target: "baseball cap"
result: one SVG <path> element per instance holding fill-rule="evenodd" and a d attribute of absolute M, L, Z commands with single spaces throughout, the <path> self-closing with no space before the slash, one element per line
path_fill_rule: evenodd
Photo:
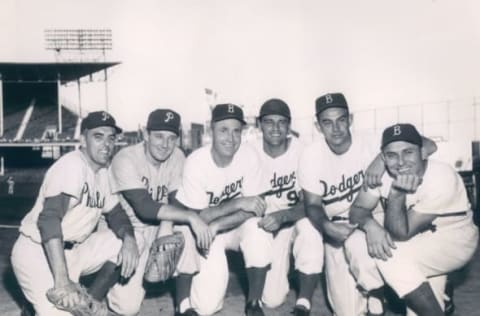
<path fill-rule="evenodd" d="M 396 141 L 403 141 L 417 145 L 422 147 L 423 142 L 422 137 L 417 130 L 412 124 L 396 124 L 389 127 L 384 130 L 382 137 L 382 142 L 381 149 L 382 149 L 389 144 Z"/>
<path fill-rule="evenodd" d="M 146 128 L 149 130 L 164 130 L 173 132 L 179 136 L 180 124 L 181 120 L 180 115 L 176 112 L 172 110 L 168 109 L 159 109 L 152 111 L 149 115 Z"/>
<path fill-rule="evenodd" d="M 121 133 L 122 129 L 117 126 L 115 120 L 112 115 L 105 111 L 95 111 L 90 113 L 81 121 L 81 132 L 87 129 L 91 129 L 99 127 L 107 126 L 115 128 L 116 133 Z"/>
<path fill-rule="evenodd" d="M 280 115 L 285 117 L 289 119 L 291 119 L 291 115 L 289 107 L 283 100 L 279 99 L 269 99 L 261 107 L 259 116 L 260 118 L 266 115 Z"/>
<path fill-rule="evenodd" d="M 348 105 L 346 100 L 343 94 L 341 93 L 330 93 L 321 96 L 317 98 L 315 103 L 316 107 L 316 115 L 329 108 L 335 107 L 344 108 L 348 111 Z"/>
<path fill-rule="evenodd" d="M 212 122 L 215 122 L 227 119 L 235 119 L 239 120 L 242 124 L 246 124 L 244 117 L 243 111 L 239 106 L 232 104 L 217 104 L 212 111 Z"/>

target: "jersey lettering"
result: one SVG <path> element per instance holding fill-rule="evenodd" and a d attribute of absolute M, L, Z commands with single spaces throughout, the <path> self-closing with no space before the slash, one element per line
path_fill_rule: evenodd
<path fill-rule="evenodd" d="M 164 201 L 164 199 L 168 197 L 168 190 L 167 186 L 163 185 L 154 186 L 150 186 L 150 182 L 148 178 L 144 176 L 143 178 L 142 176 L 142 181 L 146 188 L 148 192 L 151 196 L 153 201 L 160 202 Z"/>
<path fill-rule="evenodd" d="M 346 178 L 345 175 L 342 175 L 342 180 L 336 185 L 330 185 L 326 182 L 320 179 L 320 183 L 323 187 L 324 197 L 324 203 L 328 205 L 329 204 L 346 199 L 350 202 L 354 199 L 354 194 L 358 191 L 361 186 L 364 176 L 363 171 L 360 171 L 352 176 Z M 337 198 L 333 196 L 340 194 Z"/>
<path fill-rule="evenodd" d="M 243 176 L 242 178 L 225 186 L 223 190 L 219 196 L 215 196 L 215 192 L 208 191 L 206 192 L 209 198 L 209 206 L 215 206 L 221 204 L 222 202 L 230 200 L 239 195 L 243 185 Z"/>
<path fill-rule="evenodd" d="M 276 172 L 275 171 L 273 177 L 270 181 L 271 186 L 277 197 L 279 198 L 282 196 L 282 192 L 287 191 L 291 189 L 295 186 L 296 180 L 296 178 L 295 171 L 290 174 L 290 175 L 279 176 L 278 177 Z"/>
<path fill-rule="evenodd" d="M 82 189 L 81 197 L 80 199 L 81 203 L 84 202 L 84 195 L 85 197 L 85 205 L 88 207 L 93 208 L 97 208 L 101 209 L 104 207 L 105 203 L 105 197 L 101 198 L 100 192 L 96 191 L 97 192 L 90 192 L 90 189 L 88 183 L 84 183 L 84 185 Z"/>

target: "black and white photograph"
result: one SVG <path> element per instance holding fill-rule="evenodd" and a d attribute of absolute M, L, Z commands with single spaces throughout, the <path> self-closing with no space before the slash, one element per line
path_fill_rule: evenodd
<path fill-rule="evenodd" d="M 0 4 L 0 294 L 0 316 L 206 316 L 476 316 L 480 308 L 480 263 L 479 234 L 480 210 L 480 2 L 472 0 L 360 1 L 292 0 L 102 0 L 3 0 Z"/>

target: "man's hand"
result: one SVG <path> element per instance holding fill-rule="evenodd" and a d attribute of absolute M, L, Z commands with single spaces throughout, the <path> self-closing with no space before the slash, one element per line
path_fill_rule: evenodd
<path fill-rule="evenodd" d="M 392 184 L 392 188 L 396 189 L 396 190 L 405 192 L 406 193 L 415 193 L 422 181 L 422 180 L 423 179 L 416 175 L 412 174 L 405 174 L 403 175 L 397 175 L 395 179 Z"/>
<path fill-rule="evenodd" d="M 202 250 L 208 250 L 212 241 L 213 241 L 213 237 L 210 229 L 208 224 L 205 223 L 196 212 L 192 211 L 191 215 L 189 217 L 189 223 L 192 230 L 196 238 L 197 247 Z"/>
<path fill-rule="evenodd" d="M 123 243 L 117 259 L 118 264 L 121 265 L 121 277 L 127 279 L 132 275 L 136 268 L 138 264 L 139 256 L 139 252 L 138 247 L 136 241 L 134 237 L 130 235 L 126 235 L 124 239 L 123 238 Z"/>
<path fill-rule="evenodd" d="M 335 223 L 330 221 L 326 221 L 323 226 L 323 231 L 334 242 L 339 244 L 343 244 L 347 238 L 351 235 L 358 225 L 356 224 L 354 225 L 347 222 L 341 222 Z"/>
<path fill-rule="evenodd" d="M 281 211 L 277 212 L 276 212 L 265 215 L 258 223 L 258 226 L 268 232 L 275 232 L 279 230 L 283 223 L 283 217 L 281 213 Z"/>
<path fill-rule="evenodd" d="M 366 238 L 368 250 L 369 255 L 374 258 L 381 259 L 386 261 L 390 257 L 392 257 L 391 248 L 395 249 L 396 247 L 389 234 L 385 229 L 374 220 L 369 220 L 364 226 L 364 230 L 366 234 Z"/>
<path fill-rule="evenodd" d="M 246 212 L 248 212 L 252 213 L 256 216 L 261 217 L 263 216 L 266 208 L 266 204 L 265 200 L 261 197 L 257 196 L 252 196 L 254 197 L 243 197 L 235 199 L 238 208 Z"/>
<path fill-rule="evenodd" d="M 383 159 L 382 160 L 379 154 L 370 164 L 366 170 L 363 185 L 364 190 L 367 191 L 368 187 L 372 189 L 381 185 L 382 184 L 381 180 L 386 169 L 385 166 Z"/>
<path fill-rule="evenodd" d="M 54 301 L 55 306 L 60 307 L 63 309 L 69 309 L 73 308 L 80 303 L 82 298 L 78 289 L 79 285 L 75 283 L 68 279 L 63 282 L 59 284 L 55 284 L 54 288 L 49 290 L 50 297 L 49 300 Z"/>

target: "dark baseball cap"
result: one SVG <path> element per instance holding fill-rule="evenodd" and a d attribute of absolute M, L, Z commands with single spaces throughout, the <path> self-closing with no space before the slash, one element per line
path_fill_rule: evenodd
<path fill-rule="evenodd" d="M 173 132 L 178 135 L 180 130 L 181 123 L 181 119 L 180 115 L 176 112 L 172 110 L 168 109 L 157 109 L 150 113 L 148 119 L 146 128 L 149 130 L 164 130 Z"/>
<path fill-rule="evenodd" d="M 262 105 L 260 111 L 259 116 L 260 118 L 266 115 L 280 115 L 285 117 L 289 119 L 291 119 L 291 113 L 289 107 L 283 100 L 279 99 L 269 99 Z"/>
<path fill-rule="evenodd" d="M 317 115 L 327 109 L 330 108 L 336 107 L 341 108 L 348 110 L 348 105 L 346 100 L 343 94 L 341 93 L 330 93 L 321 96 L 317 98 L 315 103 L 316 107 L 316 115 Z"/>
<path fill-rule="evenodd" d="M 82 120 L 81 125 L 81 132 L 86 130 L 104 126 L 113 127 L 116 131 L 116 133 L 121 133 L 122 129 L 117 126 L 115 120 L 112 115 L 105 111 L 94 111 L 96 112 L 91 112 Z"/>
<path fill-rule="evenodd" d="M 212 122 L 215 122 L 228 119 L 236 119 L 245 125 L 246 123 L 244 119 L 244 116 L 243 111 L 239 106 L 232 104 L 217 104 L 212 111 Z"/>
<path fill-rule="evenodd" d="M 382 137 L 382 141 L 381 148 L 383 150 L 385 146 L 393 142 L 399 141 L 403 141 L 417 145 L 421 147 L 423 143 L 422 137 L 417 130 L 412 124 L 396 124 L 386 128 L 383 133 Z"/>

